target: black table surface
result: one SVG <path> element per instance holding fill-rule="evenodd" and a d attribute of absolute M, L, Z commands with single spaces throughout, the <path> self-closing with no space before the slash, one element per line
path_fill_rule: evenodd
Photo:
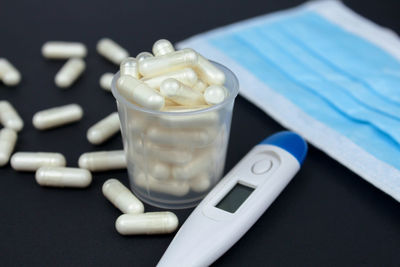
<path fill-rule="evenodd" d="M 14 105 L 26 123 L 19 135 L 15 151 L 48 151 L 61 152 L 66 156 L 69 166 L 76 166 L 79 155 L 86 151 L 122 149 L 121 135 L 99 146 L 91 145 L 86 139 L 86 132 L 89 127 L 116 109 L 115 101 L 111 94 L 100 89 L 97 81 L 103 72 L 115 72 L 118 68 L 99 56 L 95 50 L 96 42 L 103 37 L 109 37 L 128 49 L 132 55 L 151 48 L 154 41 L 163 38 L 176 42 L 198 33 L 244 19 L 294 6 L 303 1 L 182 1 L 30 1 L 2 0 L 0 4 L 0 57 L 6 57 L 21 71 L 23 80 L 16 88 L 8 88 L 0 83 L 0 99 L 6 99 Z M 217 266 L 400 266 L 400 204 L 312 146 L 302 169 L 272 205 L 240 240 L 213 265 Z M 82 190 L 47 188 L 36 185 L 33 173 L 16 172 L 8 165 L 0 169 L 0 266 L 155 266 L 174 235 L 138 236 L 124 237 L 115 232 L 114 223 L 120 213 L 102 196 L 101 187 L 107 178 L 115 177 L 128 184 L 127 171 L 113 171 L 95 174 L 91 187 Z M 284 128 L 239 95 L 235 105 L 225 171 L 229 170 L 256 144 L 265 137 Z M 45 60 L 41 55 L 41 44 L 50 40 L 80 41 L 87 45 L 89 53 L 86 59 L 87 69 L 78 82 L 69 89 L 61 90 L 54 85 L 54 75 L 65 62 Z M 71 103 L 79 103 L 84 109 L 84 118 L 77 123 L 52 130 L 40 131 L 34 129 L 31 122 L 33 114 L 39 110 Z M 346 4 L 360 14 L 400 34 L 399 1 L 366 1 L 348 0 Z M 175 210 L 181 225 L 193 209 Z M 161 210 L 145 204 L 146 211 Z"/>

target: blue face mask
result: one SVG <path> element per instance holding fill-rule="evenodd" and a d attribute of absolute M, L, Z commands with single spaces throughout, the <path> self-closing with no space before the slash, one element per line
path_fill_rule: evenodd
<path fill-rule="evenodd" d="M 285 125 L 303 134 L 311 142 L 400 201 L 400 63 L 398 59 L 371 42 L 346 30 L 319 14 L 318 8 L 312 8 L 314 4 L 308 4 L 305 8 L 276 16 L 261 18 L 227 27 L 226 31 L 222 29 L 184 41 L 180 46 L 191 46 L 215 60 L 232 66 L 238 73 L 242 93 Z M 297 115 L 292 112 L 290 116 L 299 116 L 298 120 L 313 121 L 311 125 L 300 125 L 292 120 L 284 109 L 299 110 L 307 115 Z M 349 16 L 350 11 L 336 2 L 330 2 L 338 16 Z M 328 144 L 329 139 L 340 138 L 344 140 L 336 145 L 345 147 L 335 148 Z M 272 94 L 286 99 L 279 105 L 271 101 Z M 355 21 L 368 30 L 368 25 L 353 14 Z M 327 132 L 319 137 L 326 140 L 319 140 L 315 137 L 318 130 Z M 360 156 L 361 160 L 347 157 L 346 151 L 356 157 Z M 275 110 L 265 106 L 275 106 Z M 323 125 L 314 128 L 312 125 Z M 371 163 L 376 165 L 363 166 Z M 342 7 L 343 15 L 339 12 Z M 316 6 L 323 6 L 319 2 Z"/>

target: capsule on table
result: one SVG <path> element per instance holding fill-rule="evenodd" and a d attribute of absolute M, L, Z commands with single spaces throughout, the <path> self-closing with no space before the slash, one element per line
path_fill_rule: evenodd
<path fill-rule="evenodd" d="M 55 78 L 55 83 L 58 87 L 63 88 L 67 88 L 71 86 L 79 77 L 83 72 L 85 70 L 86 66 L 85 62 L 81 59 L 77 58 L 71 58 L 65 63 L 56 75 Z"/>
<path fill-rule="evenodd" d="M 169 72 L 187 67 L 196 66 L 198 58 L 197 53 L 191 49 L 184 49 L 177 51 L 161 56 L 155 57 L 151 57 L 147 58 L 142 61 L 139 61 L 139 70 L 140 74 L 147 78 L 148 77 L 153 77 L 164 73 Z"/>
<path fill-rule="evenodd" d="M 125 58 L 129 57 L 129 53 L 123 48 L 115 42 L 112 40 L 108 38 L 102 38 L 102 39 L 98 41 L 97 46 L 96 48 L 98 53 L 115 64 L 119 65 Z"/>
<path fill-rule="evenodd" d="M 39 168 L 36 172 L 35 177 L 37 183 L 42 186 L 57 187 L 69 187 L 84 188 L 90 185 L 92 181 L 92 175 L 88 170 L 84 169 L 75 168 L 59 167 L 52 167 L 44 166 Z"/>
<path fill-rule="evenodd" d="M 60 153 L 38 152 L 16 152 L 11 158 L 11 165 L 14 170 L 19 171 L 35 171 L 41 167 L 45 166 L 60 167 L 66 167 L 66 160 L 64 156 Z"/>
<path fill-rule="evenodd" d="M 149 78 L 145 78 L 141 80 L 145 83 L 150 87 L 154 89 L 159 89 L 163 81 L 169 78 L 172 78 L 177 80 L 183 84 L 189 87 L 193 86 L 197 81 L 198 79 L 197 75 L 193 69 L 189 68 L 185 68 L 180 70 L 170 72 L 157 76 Z"/>
<path fill-rule="evenodd" d="M 0 167 L 6 165 L 8 162 L 10 158 L 11 154 L 14 149 L 17 139 L 17 135 L 15 131 L 11 129 L 7 128 L 4 128 L 0 130 Z"/>
<path fill-rule="evenodd" d="M 204 92 L 204 98 L 207 104 L 211 105 L 215 105 L 220 103 L 224 101 L 227 96 L 227 90 L 225 87 L 216 85 L 212 85 L 208 87 L 207 87 Z"/>
<path fill-rule="evenodd" d="M 125 75 L 129 75 L 137 79 L 139 79 L 139 74 L 138 70 L 137 61 L 136 59 L 132 57 L 128 57 L 123 60 L 120 65 L 120 74 L 121 76 Z"/>
<path fill-rule="evenodd" d="M 126 214 L 138 214 L 144 212 L 144 206 L 142 202 L 137 198 L 133 194 L 133 193 L 120 182 L 116 179 L 109 179 L 103 184 L 102 189 L 103 195 L 117 208 L 122 212 Z"/>
<path fill-rule="evenodd" d="M 23 120 L 21 118 L 18 114 L 14 107 L 13 107 L 7 100 L 0 101 L 0 121 L 3 125 L 4 127 L 13 129 L 14 130 L 18 132 L 19 131 L 23 128 L 24 124 Z"/>
<path fill-rule="evenodd" d="M 83 58 L 87 55 L 87 51 L 86 47 L 83 43 L 75 42 L 52 41 L 47 41 L 42 47 L 42 54 L 45 58 L 52 59 L 60 59 L 79 58 Z"/>
<path fill-rule="evenodd" d="M 21 80 L 21 75 L 19 71 L 6 59 L 4 58 L 0 58 L 0 80 L 2 80 L 5 85 L 10 86 L 15 86 L 19 84 Z"/>
<path fill-rule="evenodd" d="M 188 184 L 184 182 L 169 180 L 164 181 L 158 180 L 150 176 L 143 173 L 139 173 L 133 177 L 134 183 L 138 186 L 144 189 L 156 192 L 179 197 L 186 195 L 189 192 L 190 188 Z"/>
<path fill-rule="evenodd" d="M 171 43 L 171 42 L 165 39 L 161 39 L 157 41 L 156 41 L 153 46 L 152 49 L 154 55 L 157 56 L 162 56 L 168 54 L 169 54 L 175 51 L 174 47 Z"/>
<path fill-rule="evenodd" d="M 117 82 L 117 87 L 119 91 L 126 99 L 143 107 L 155 110 L 159 110 L 165 105 L 164 97 L 144 83 L 130 76 L 126 75 L 120 77 Z"/>
<path fill-rule="evenodd" d="M 119 132 L 120 128 L 120 124 L 119 117 L 117 112 L 114 112 L 109 115 L 103 119 L 98 122 L 88 129 L 87 134 L 87 138 L 90 143 L 98 145 L 104 142 L 114 135 Z"/>
<path fill-rule="evenodd" d="M 162 212 L 151 212 L 140 214 L 124 214 L 119 217 L 116 221 L 115 226 L 119 234 L 124 235 L 159 234 L 165 234 L 174 232 L 178 226 L 178 219 L 174 213 L 166 211 Z"/>
<path fill-rule="evenodd" d="M 114 75 L 113 73 L 104 73 L 100 78 L 99 83 L 101 88 L 102 88 L 107 91 L 111 91 L 111 86 Z"/>
<path fill-rule="evenodd" d="M 198 58 L 197 65 L 195 68 L 197 72 L 200 79 L 207 83 L 211 85 L 223 85 L 225 82 L 225 74 L 212 63 L 205 58 L 201 55 L 197 54 Z"/>
<path fill-rule="evenodd" d="M 191 89 L 180 82 L 172 78 L 170 78 L 163 81 L 160 87 L 160 93 L 165 97 L 181 105 L 200 105 L 205 104 L 204 98 L 202 94 Z"/>
<path fill-rule="evenodd" d="M 104 171 L 120 169 L 126 169 L 127 164 L 126 163 L 125 152 L 122 150 L 117 150 L 113 151 L 106 151 L 90 152 L 82 154 L 78 160 L 78 164 L 80 168 L 88 169 L 88 170 L 93 172 L 100 171 Z"/>
<path fill-rule="evenodd" d="M 81 107 L 77 104 L 70 104 L 64 106 L 56 107 L 37 112 L 33 117 L 33 123 L 34 127 L 40 130 L 44 130 L 57 127 L 77 121 L 81 119 L 83 115 L 83 111 Z"/>

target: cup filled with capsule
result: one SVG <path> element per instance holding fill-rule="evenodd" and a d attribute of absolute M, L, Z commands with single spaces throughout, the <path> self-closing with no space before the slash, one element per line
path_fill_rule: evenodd
<path fill-rule="evenodd" d="M 176 50 L 169 41 L 163 39 L 156 42 L 153 47 L 153 54 L 144 51 L 135 58 L 126 58 L 121 62 L 120 71 L 115 74 L 112 83 L 112 91 L 117 103 L 131 189 L 142 200 L 155 206 L 166 208 L 184 208 L 196 206 L 222 176 L 224 167 L 234 101 L 238 93 L 238 81 L 234 74 L 227 68 L 220 64 L 210 61 L 192 49 Z"/>

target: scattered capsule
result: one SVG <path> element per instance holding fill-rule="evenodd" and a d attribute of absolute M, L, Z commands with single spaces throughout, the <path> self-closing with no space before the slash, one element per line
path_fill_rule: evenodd
<path fill-rule="evenodd" d="M 10 86 L 15 86 L 19 84 L 21 79 L 21 75 L 17 69 L 6 59 L 4 58 L 0 58 L 0 80 L 2 80 L 5 85 Z"/>
<path fill-rule="evenodd" d="M 163 81 L 169 78 L 172 78 L 177 80 L 183 84 L 189 87 L 193 86 L 197 81 L 198 79 L 197 74 L 190 68 L 185 68 L 183 69 L 166 73 L 155 77 L 149 78 L 145 78 L 141 80 L 145 83 L 150 87 L 154 89 L 159 89 Z"/>
<path fill-rule="evenodd" d="M 112 40 L 108 38 L 103 38 L 97 42 L 97 52 L 101 55 L 115 64 L 119 65 L 125 58 L 129 57 L 129 53 L 123 48 L 115 42 Z"/>
<path fill-rule="evenodd" d="M 144 83 L 130 76 L 126 75 L 120 77 L 117 82 L 117 87 L 120 93 L 128 100 L 134 103 L 136 103 L 143 107 L 155 110 L 159 110 L 165 105 L 164 97 Z"/>
<path fill-rule="evenodd" d="M 207 173 L 203 173 L 194 178 L 190 180 L 190 187 L 194 192 L 198 192 L 199 193 L 204 192 L 210 188 L 211 184 L 210 178 L 208 174 Z"/>
<path fill-rule="evenodd" d="M 109 179 L 103 184 L 102 189 L 103 194 L 114 206 L 120 210 L 125 214 L 139 214 L 144 212 L 144 206 L 142 202 L 132 194 L 132 192 L 122 184 L 122 183 L 115 179 Z"/>
<path fill-rule="evenodd" d="M 209 84 L 222 85 L 225 83 L 225 74 L 212 63 L 205 58 L 199 54 L 197 54 L 198 58 L 196 69 L 198 73 L 200 79 L 204 81 Z"/>
<path fill-rule="evenodd" d="M 154 43 L 152 50 L 154 55 L 157 56 L 162 56 L 174 52 L 175 50 L 171 42 L 165 39 L 160 39 Z"/>
<path fill-rule="evenodd" d="M 40 130 L 44 130 L 57 127 L 77 121 L 81 119 L 83 115 L 83 111 L 81 107 L 77 104 L 70 104 L 64 106 L 56 107 L 37 112 L 33 117 L 33 123 L 34 127 Z"/>
<path fill-rule="evenodd" d="M 104 142 L 114 135 L 119 132 L 120 128 L 120 124 L 119 117 L 117 112 L 114 112 L 109 115 L 103 119 L 98 122 L 88 129 L 87 134 L 87 138 L 90 143 L 98 145 Z"/>
<path fill-rule="evenodd" d="M 81 59 L 77 58 L 71 58 L 66 62 L 58 72 L 55 77 L 55 83 L 58 87 L 63 88 L 67 88 L 71 86 L 79 77 L 83 72 L 85 70 L 86 66 L 85 62 Z"/>
<path fill-rule="evenodd" d="M 218 104 L 224 101 L 224 100 L 227 96 L 227 91 L 225 87 L 216 85 L 212 85 L 208 87 L 207 87 L 204 92 L 204 98 L 207 103 L 207 104 L 212 105 Z"/>
<path fill-rule="evenodd" d="M 79 58 L 83 58 L 87 55 L 87 51 L 86 47 L 83 43 L 75 42 L 50 41 L 43 44 L 42 49 L 42 54 L 45 58 L 52 59 L 60 59 Z"/>
<path fill-rule="evenodd" d="M 66 166 L 66 160 L 63 155 L 59 153 L 37 152 L 16 152 L 11 158 L 11 165 L 14 170 L 19 171 L 35 171 L 39 168 L 43 166 L 64 167 Z"/>
<path fill-rule="evenodd" d="M 142 52 L 140 53 L 136 56 L 137 62 L 140 62 L 146 59 L 146 58 L 155 57 L 149 52 Z"/>
<path fill-rule="evenodd" d="M 137 65 L 137 61 L 136 59 L 132 57 L 128 57 L 123 60 L 120 65 L 120 74 L 121 76 L 125 75 L 129 75 L 137 79 L 139 79 L 139 74 Z"/>
<path fill-rule="evenodd" d="M 123 235 L 158 234 L 165 234 L 174 232 L 178 226 L 178 219 L 174 213 L 166 211 L 168 212 L 151 212 L 140 214 L 124 214 L 119 217 L 116 221 L 115 226 L 119 234 Z"/>
<path fill-rule="evenodd" d="M 99 83 L 101 88 L 102 88 L 107 91 L 111 91 L 111 86 L 114 75 L 113 73 L 104 73 L 100 78 Z"/>
<path fill-rule="evenodd" d="M 143 173 L 140 173 L 134 177 L 134 182 L 136 185 L 145 189 L 160 193 L 181 197 L 189 193 L 190 188 L 187 183 L 173 180 L 161 181 Z"/>
<path fill-rule="evenodd" d="M 88 170 L 84 169 L 75 168 L 59 167 L 52 167 L 44 166 L 39 168 L 36 172 L 35 177 L 37 183 L 42 186 L 59 187 L 74 187 L 83 188 L 89 186 L 92 181 L 92 175 Z"/>
<path fill-rule="evenodd" d="M 198 54 L 191 49 L 183 49 L 178 51 L 177 51 L 161 56 L 155 57 L 151 57 L 147 58 L 142 61 L 139 61 L 139 71 L 143 76 L 148 77 L 153 77 L 164 73 L 169 72 L 187 67 L 197 66 Z"/>
<path fill-rule="evenodd" d="M 3 125 L 4 127 L 13 129 L 14 130 L 18 132 L 19 131 L 23 128 L 24 124 L 24 122 L 23 121 L 14 108 L 8 101 L 4 100 L 0 102 L 0 121 Z"/>
<path fill-rule="evenodd" d="M 108 151 L 90 152 L 82 154 L 79 159 L 78 164 L 80 168 L 87 169 L 92 172 L 113 170 L 120 169 L 126 169 L 126 161 L 125 152 L 122 150 L 116 150 L 114 151 Z"/>
<path fill-rule="evenodd" d="M 163 81 L 160 87 L 160 93 L 164 96 L 177 103 L 181 105 L 198 105 L 205 104 L 203 95 L 201 93 L 197 92 L 186 86 L 180 82 L 172 78 L 170 78 Z"/>
<path fill-rule="evenodd" d="M 12 152 L 14 149 L 17 139 L 17 135 L 15 131 L 11 129 L 7 128 L 3 128 L 0 132 L 0 167 L 6 165 L 8 162 Z"/>
<path fill-rule="evenodd" d="M 198 80 L 192 87 L 193 90 L 197 92 L 203 93 L 207 87 L 208 85 L 200 79 L 198 79 Z"/>

